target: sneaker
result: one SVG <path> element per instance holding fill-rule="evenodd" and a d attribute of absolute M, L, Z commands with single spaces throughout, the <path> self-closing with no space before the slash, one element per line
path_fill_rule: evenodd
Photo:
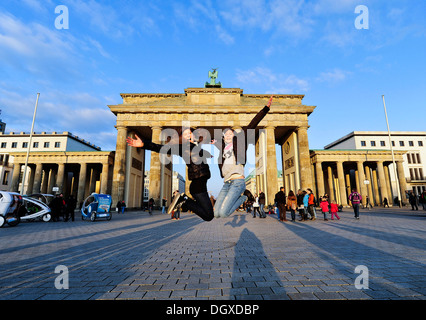
<path fill-rule="evenodd" d="M 187 199 L 187 196 L 183 193 L 178 196 L 176 196 L 174 197 L 172 202 L 168 209 L 167 213 L 170 214 L 177 208 L 177 206 Z"/>

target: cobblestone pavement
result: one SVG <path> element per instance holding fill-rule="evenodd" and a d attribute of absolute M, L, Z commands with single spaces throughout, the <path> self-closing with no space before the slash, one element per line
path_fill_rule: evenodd
<path fill-rule="evenodd" d="M 55 300 L 169 299 L 173 300 L 188 299 L 243 300 L 250 299 L 316 300 L 335 299 L 425 299 L 426 291 L 425 265 L 426 261 L 426 211 L 413 211 L 409 208 L 361 210 L 360 220 L 355 220 L 351 209 L 344 209 L 338 221 L 324 221 L 320 213 L 316 221 L 279 223 L 275 214 L 264 219 L 252 218 L 251 214 L 235 213 L 229 218 L 204 222 L 195 215 L 186 213 L 177 221 L 171 220 L 169 215 L 156 212 L 150 217 L 147 212 L 128 212 L 119 215 L 115 213 L 111 221 L 81 221 L 80 216 L 73 222 L 22 222 L 16 227 L 4 227 L 0 229 L 0 299 Z M 69 289 L 57 289 L 57 285 L 66 285 L 66 273 L 55 268 L 63 265 L 68 269 Z M 369 286 L 358 290 L 355 284 Z M 355 270 L 357 266 L 364 266 L 369 269 Z"/>

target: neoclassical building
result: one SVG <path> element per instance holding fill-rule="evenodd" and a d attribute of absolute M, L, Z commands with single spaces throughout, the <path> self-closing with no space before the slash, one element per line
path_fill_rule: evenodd
<path fill-rule="evenodd" d="M 143 190 L 142 186 L 144 173 L 144 151 L 126 146 L 126 137 L 136 134 L 142 138 L 150 139 L 157 143 L 165 143 L 161 133 L 166 129 L 180 129 L 184 124 L 210 131 L 211 138 L 215 136 L 215 129 L 221 130 L 226 127 L 231 127 L 236 130 L 245 128 L 255 115 L 266 105 L 270 95 L 260 94 L 244 94 L 241 88 L 188 88 L 182 93 L 122 93 L 123 104 L 107 106 L 117 117 L 117 140 L 113 175 L 112 194 L 114 201 L 118 199 L 128 199 L 129 206 L 141 206 L 133 195 Z M 313 183 L 308 138 L 308 117 L 316 107 L 302 104 L 303 95 L 275 94 L 270 111 L 257 127 L 259 138 L 255 146 L 256 162 L 256 184 L 265 192 L 268 203 L 273 203 L 277 184 L 276 144 L 282 146 L 282 153 L 284 178 L 293 183 L 299 188 L 309 188 Z M 157 153 L 151 152 L 149 194 L 158 203 L 164 196 L 170 203 L 172 190 L 169 190 L 172 168 L 172 164 L 163 165 Z"/>
<path fill-rule="evenodd" d="M 68 132 L 58 133 L 54 132 L 50 133 L 44 132 L 32 135 L 31 150 L 27 161 L 27 152 L 30 133 L 11 133 L 4 135 L 0 134 L 0 147 L 13 165 L 11 168 L 12 176 L 8 191 L 19 192 L 24 188 L 24 194 L 41 193 L 62 193 L 66 196 L 73 194 L 80 203 L 93 192 L 107 193 L 111 192 L 114 151 L 103 151 L 98 147 Z M 27 162 L 26 179 L 22 184 L 24 168 Z"/>
<path fill-rule="evenodd" d="M 384 198 L 387 198 L 389 205 L 392 206 L 393 199 L 399 195 L 396 190 L 392 192 L 391 182 L 390 167 L 393 162 L 391 151 L 387 150 L 311 150 L 311 154 L 312 172 L 314 172 L 314 179 L 312 182 L 312 188 L 318 199 L 325 194 L 329 195 L 330 200 L 334 200 L 338 203 L 347 206 L 349 205 L 348 196 L 354 188 L 363 196 L 362 203 L 366 205 L 366 196 L 368 196 L 372 205 L 382 205 Z M 407 186 L 403 165 L 403 157 L 406 151 L 394 151 L 394 157 L 397 169 L 397 174 L 403 203 L 408 203 L 405 194 Z"/>

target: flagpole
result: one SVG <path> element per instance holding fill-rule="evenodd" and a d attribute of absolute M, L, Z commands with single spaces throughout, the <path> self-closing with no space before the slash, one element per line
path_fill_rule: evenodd
<path fill-rule="evenodd" d="M 34 112 L 31 129 L 30 133 L 30 137 L 27 150 L 26 159 L 26 160 L 24 168 L 22 183 L 21 191 L 21 195 L 23 195 L 24 188 L 25 182 L 26 174 L 28 163 L 29 156 L 32 140 L 33 133 L 35 120 L 36 116 L 37 109 L 40 93 L 37 93 L 37 97 L 35 107 Z"/>
<path fill-rule="evenodd" d="M 383 102 L 386 120 L 388 132 L 390 148 L 391 148 L 392 160 L 394 169 L 394 173 L 397 185 L 398 196 L 399 204 L 400 209 L 402 206 L 401 202 L 402 202 L 401 192 L 397 172 L 394 155 L 389 126 L 386 108 L 385 103 L 385 99 L 383 94 L 382 96 Z"/>

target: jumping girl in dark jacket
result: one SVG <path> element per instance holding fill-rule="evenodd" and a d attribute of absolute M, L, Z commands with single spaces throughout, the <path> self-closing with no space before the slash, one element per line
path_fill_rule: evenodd
<path fill-rule="evenodd" d="M 167 144 L 171 148 L 163 148 L 165 145 L 156 144 L 149 140 L 141 140 L 136 134 L 134 139 L 128 136 L 127 140 L 128 146 L 143 148 L 154 152 L 178 155 L 184 159 L 188 169 L 188 178 L 191 182 L 189 190 L 194 200 L 183 193 L 179 196 L 175 197 L 168 210 L 170 214 L 179 204 L 182 211 L 192 211 L 205 221 L 210 221 L 214 218 L 213 207 L 207 189 L 207 181 L 211 176 L 208 164 L 206 163 L 206 159 L 211 157 L 210 153 L 193 143 L 193 128 L 182 128 L 182 132 L 179 136 L 179 142 L 173 143 L 173 140 Z"/>

